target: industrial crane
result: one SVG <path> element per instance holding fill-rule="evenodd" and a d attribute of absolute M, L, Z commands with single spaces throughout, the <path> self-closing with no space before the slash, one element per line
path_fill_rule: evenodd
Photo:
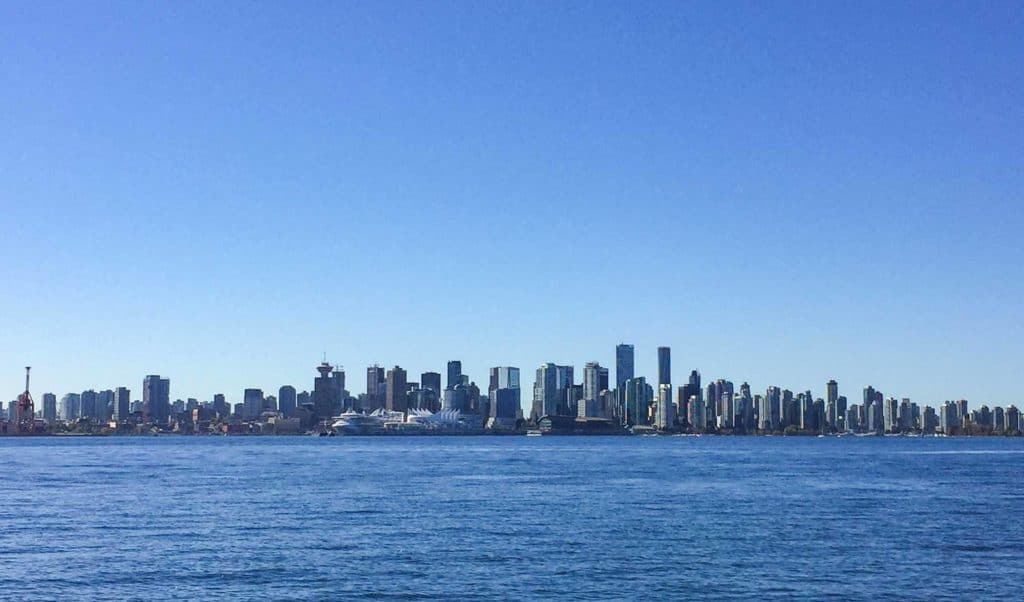
<path fill-rule="evenodd" d="M 18 432 L 25 434 L 33 434 L 35 430 L 34 403 L 29 390 L 30 380 L 30 371 L 31 367 L 26 367 L 26 378 L 25 391 L 18 398 L 17 409 L 18 407 Z"/>

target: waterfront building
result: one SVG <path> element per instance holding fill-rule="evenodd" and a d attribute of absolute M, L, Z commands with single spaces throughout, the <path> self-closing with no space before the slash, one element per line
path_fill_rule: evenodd
<path fill-rule="evenodd" d="M 446 388 L 443 395 L 442 411 L 449 410 L 463 412 L 467 412 L 470 406 L 469 397 L 469 389 L 468 385 L 457 384 L 454 388 Z"/>
<path fill-rule="evenodd" d="M 1010 405 L 1006 410 L 1004 414 L 1004 428 L 1007 433 L 1012 433 L 1019 432 L 1021 428 L 1020 412 L 1014 405 Z"/>
<path fill-rule="evenodd" d="M 113 410 L 112 406 L 114 397 L 114 390 L 104 390 L 97 393 L 95 409 L 96 412 L 95 417 L 98 421 L 107 422 L 111 418 Z"/>
<path fill-rule="evenodd" d="M 314 378 L 314 389 L 311 396 L 313 411 L 317 418 L 321 420 L 329 418 L 340 412 L 342 407 L 342 400 L 344 388 L 344 371 L 336 370 L 328 362 L 323 362 L 316 367 L 319 376 Z"/>
<path fill-rule="evenodd" d="M 848 432 L 856 432 L 860 430 L 861 426 L 861 409 L 859 405 L 855 404 L 849 404 L 846 414 L 845 426 Z"/>
<path fill-rule="evenodd" d="M 838 384 L 836 380 L 832 379 L 826 383 L 826 403 L 830 402 L 834 404 L 838 401 L 839 394 L 838 391 Z"/>
<path fill-rule="evenodd" d="M 651 424 L 649 418 L 652 393 L 652 389 L 647 383 L 645 377 L 638 377 L 627 380 L 624 384 L 625 394 L 625 421 L 628 426 L 645 425 Z"/>
<path fill-rule="evenodd" d="M 733 383 L 724 379 L 719 379 L 709 385 L 709 398 L 713 397 L 717 405 L 716 409 L 717 425 L 720 428 L 732 429 L 734 425 L 733 421 L 735 413 L 734 406 L 734 387 Z"/>
<path fill-rule="evenodd" d="M 962 423 L 965 418 L 969 416 L 968 400 L 962 399 L 955 402 L 957 422 Z"/>
<path fill-rule="evenodd" d="M 43 393 L 42 400 L 43 409 L 42 418 L 48 422 L 54 422 L 57 418 L 57 402 L 55 394 L 51 393 Z"/>
<path fill-rule="evenodd" d="M 386 380 L 387 388 L 385 404 L 385 409 L 390 412 L 406 412 L 408 408 L 406 395 L 407 389 L 407 372 L 397 365 L 387 371 Z"/>
<path fill-rule="evenodd" d="M 719 416 L 718 412 L 719 402 L 711 397 L 704 400 L 704 416 L 706 421 L 705 428 L 713 430 L 717 429 L 719 424 Z"/>
<path fill-rule="evenodd" d="M 950 401 L 945 401 L 939 409 L 939 429 L 946 434 L 952 434 L 957 430 L 960 424 L 958 417 L 958 405 Z"/>
<path fill-rule="evenodd" d="M 666 347 L 658 347 L 657 351 L 658 357 L 658 386 L 671 384 L 671 352 L 669 347 L 665 346 Z"/>
<path fill-rule="evenodd" d="M 409 411 L 414 409 L 419 410 L 424 410 L 433 413 L 441 410 L 438 395 L 433 389 L 425 389 L 419 386 L 415 386 L 406 393 L 406 406 Z M 417 383 L 409 383 L 413 386 Z"/>
<path fill-rule="evenodd" d="M 499 387 L 490 392 L 490 413 L 487 420 L 486 427 L 490 429 L 509 430 L 515 427 L 521 405 L 521 391 L 519 387 L 509 388 Z"/>
<path fill-rule="evenodd" d="M 262 411 L 264 400 L 263 390 L 256 388 L 248 388 L 244 390 L 242 409 L 242 419 L 247 420 L 253 420 L 259 418 Z"/>
<path fill-rule="evenodd" d="M 97 415 L 97 395 L 96 391 L 90 389 L 81 393 L 80 398 L 81 418 L 95 419 Z"/>
<path fill-rule="evenodd" d="M 599 404 L 598 417 L 606 419 L 618 424 L 622 422 L 621 410 L 616 391 L 611 389 L 605 389 L 599 395 Z"/>
<path fill-rule="evenodd" d="M 688 423 L 689 417 L 689 404 L 688 385 L 682 385 L 677 388 L 677 401 L 676 405 L 677 415 L 677 423 L 680 425 L 685 427 Z"/>
<path fill-rule="evenodd" d="M 774 431 L 780 429 L 780 413 L 781 391 L 779 387 L 769 386 L 762 400 L 759 411 L 759 417 L 758 428 L 763 431 Z"/>
<path fill-rule="evenodd" d="M 553 363 L 549 362 L 541 365 L 536 372 L 534 388 L 533 404 L 531 414 L 531 421 L 535 422 L 545 415 L 557 415 L 558 409 L 558 367 Z"/>
<path fill-rule="evenodd" d="M 745 382 L 740 385 L 740 391 L 734 399 L 734 417 L 733 419 L 734 427 L 744 432 L 756 430 L 757 426 L 755 421 L 756 409 L 749 384 Z"/>
<path fill-rule="evenodd" d="M 362 409 L 365 411 L 372 411 L 383 407 L 386 394 L 386 374 L 385 369 L 376 364 L 367 367 L 366 390 L 366 394 Z"/>
<path fill-rule="evenodd" d="M 692 395 L 688 400 L 687 404 L 688 408 L 688 412 L 687 421 L 690 427 L 696 430 L 704 430 L 707 426 L 707 422 L 704 403 L 698 395 Z"/>
<path fill-rule="evenodd" d="M 599 398 L 602 392 L 609 388 L 609 372 L 607 368 L 601 367 L 598 362 L 589 362 L 585 365 L 583 383 L 582 400 L 579 406 L 577 415 L 582 418 L 591 417 L 604 417 L 599 407 Z"/>
<path fill-rule="evenodd" d="M 230 413 L 230 407 L 226 400 L 224 394 L 218 393 L 214 395 L 212 407 L 215 414 L 221 418 L 224 419 L 228 417 Z"/>
<path fill-rule="evenodd" d="M 672 402 L 672 391 L 670 383 L 660 384 L 658 391 L 658 399 L 656 404 L 655 423 L 656 428 L 663 430 L 667 430 L 673 428 L 675 424 L 675 408 Z"/>
<path fill-rule="evenodd" d="M 583 385 L 580 383 L 574 383 L 569 386 L 567 390 L 567 395 L 568 415 L 574 416 L 578 416 L 580 406 L 586 404 L 582 404 L 583 392 Z"/>
<path fill-rule="evenodd" d="M 420 384 L 420 388 L 434 391 L 436 397 L 440 396 L 443 390 L 441 384 L 441 374 L 437 372 L 425 372 L 421 374 Z"/>
<path fill-rule="evenodd" d="M 452 389 L 459 385 L 463 384 L 462 363 L 458 360 L 452 360 L 447 363 L 447 388 Z"/>
<path fill-rule="evenodd" d="M 122 421 L 127 419 L 131 412 L 130 390 L 125 387 L 119 387 L 114 391 L 113 408 L 113 413 L 112 418 L 116 421 Z"/>
<path fill-rule="evenodd" d="M 884 401 L 883 409 L 884 431 L 890 433 L 894 433 L 899 431 L 899 404 L 896 398 L 892 397 Z"/>
<path fill-rule="evenodd" d="M 571 396 L 574 386 L 574 366 L 568 365 L 558 365 L 556 368 L 556 386 L 557 406 L 556 411 L 557 415 L 566 416 L 573 416 L 576 414 L 574 401 Z"/>
<path fill-rule="evenodd" d="M 520 369 L 516 367 L 500 366 L 492 368 L 492 372 L 496 375 L 496 389 L 520 389 Z"/>
<path fill-rule="evenodd" d="M 80 395 L 75 393 L 67 393 L 60 400 L 58 415 L 61 420 L 68 421 L 77 420 L 80 414 Z"/>
<path fill-rule="evenodd" d="M 290 418 L 294 416 L 297 405 L 297 393 L 295 387 L 290 385 L 284 385 L 279 388 L 278 397 L 278 408 L 285 418 Z"/>
<path fill-rule="evenodd" d="M 169 379 L 162 378 L 158 375 L 147 375 L 144 380 L 143 387 L 143 414 L 146 421 L 156 424 L 166 424 L 170 417 L 169 384 Z"/>
<path fill-rule="evenodd" d="M 809 431 L 813 430 L 813 398 L 809 390 L 798 394 L 797 399 L 799 406 L 799 428 L 805 431 Z"/>
<path fill-rule="evenodd" d="M 938 428 L 938 418 L 933 407 L 927 406 L 924 410 L 921 421 L 921 429 L 924 434 L 931 434 L 935 432 L 936 428 Z"/>
<path fill-rule="evenodd" d="M 1005 430 L 1005 416 L 1003 408 L 997 406 L 992 409 L 992 424 L 993 430 L 1001 432 Z"/>
<path fill-rule="evenodd" d="M 909 398 L 903 398 L 900 402 L 897 417 L 897 428 L 901 431 L 908 431 L 915 428 L 915 412 L 916 406 L 912 404 Z"/>
<path fill-rule="evenodd" d="M 621 343 L 616 346 L 616 389 L 622 389 L 626 381 L 634 378 L 634 345 Z"/>

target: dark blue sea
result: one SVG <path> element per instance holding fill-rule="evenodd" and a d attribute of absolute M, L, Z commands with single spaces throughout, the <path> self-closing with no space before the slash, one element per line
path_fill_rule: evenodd
<path fill-rule="evenodd" d="M 0 599 L 292 599 L 296 600 L 723 599 L 947 600 L 1024 598 L 1024 439 L 974 438 L 591 437 L 197 438 L 172 437 L 0 439 L 4 467 L 0 495 Z"/>

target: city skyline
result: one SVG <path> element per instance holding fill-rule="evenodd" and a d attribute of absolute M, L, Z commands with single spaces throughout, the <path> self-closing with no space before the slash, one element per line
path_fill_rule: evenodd
<path fill-rule="evenodd" d="M 989 399 L 960 395 L 949 395 L 936 399 L 915 397 L 897 388 L 878 386 L 871 382 L 860 385 L 850 383 L 847 390 L 836 378 L 828 377 L 815 385 L 796 385 L 776 380 L 769 383 L 750 385 L 749 380 L 737 375 L 709 375 L 698 367 L 677 368 L 677 380 L 662 381 L 664 376 L 670 376 L 671 346 L 657 345 L 654 365 L 650 373 L 635 368 L 636 345 L 620 343 L 614 346 L 615 359 L 611 362 L 596 360 L 585 361 L 578 368 L 576 363 L 540 362 L 534 384 L 545 380 L 542 371 L 549 367 L 551 384 L 564 398 L 565 386 L 572 385 L 588 392 L 588 383 L 597 379 L 597 372 L 591 372 L 592 368 L 602 370 L 604 381 L 610 389 L 629 389 L 629 380 L 642 379 L 653 391 L 652 404 L 657 405 L 659 385 L 671 385 L 670 402 L 677 403 L 685 385 L 692 386 L 696 374 L 699 389 L 700 379 L 709 382 L 742 382 L 750 390 L 783 389 L 795 392 L 811 391 L 814 397 L 833 402 L 839 397 L 848 397 L 843 391 L 884 390 L 889 396 L 913 400 L 921 405 L 939 406 L 946 401 L 968 400 L 976 404 L 1003 406 L 1021 404 L 1019 398 Z M 350 369 L 341 364 L 330 363 L 325 353 L 317 369 L 323 378 L 340 378 L 340 387 L 354 396 L 366 395 L 370 400 L 379 400 L 381 408 L 404 410 L 403 401 L 396 406 L 389 383 L 393 369 L 400 369 L 399 381 L 404 389 L 406 383 L 414 383 L 423 388 L 438 388 L 438 394 L 458 384 L 476 384 L 485 396 L 499 382 L 509 382 L 508 370 L 516 371 L 515 382 L 522 391 L 521 406 L 524 415 L 531 416 L 535 393 L 529 378 L 520 381 L 519 373 L 525 368 L 507 364 L 487 367 L 481 378 L 466 371 L 462 360 L 445 360 L 444 373 L 394 364 L 386 367 L 376 363 L 363 368 L 367 375 L 364 388 L 362 379 L 352 380 Z M 151 380 L 164 390 L 167 401 L 193 399 L 208 403 L 218 397 L 230 404 L 244 403 L 250 391 L 269 394 L 290 387 L 292 397 L 298 392 L 307 393 L 314 404 L 320 379 L 310 370 L 305 381 L 300 380 L 267 384 L 257 387 L 249 385 L 243 386 L 240 393 L 224 388 L 211 392 L 181 394 L 168 384 L 169 376 L 156 373 L 145 375 L 138 393 L 128 400 L 144 402 L 151 391 Z M 40 386 L 37 379 L 32 388 L 46 392 L 33 394 L 47 396 L 112 391 L 121 399 L 123 389 L 133 390 L 133 386 L 123 383 L 98 385 L 93 383 L 86 387 L 64 391 Z M 625 372 L 623 382 L 615 385 L 620 372 Z M 376 381 L 376 388 L 371 389 L 371 381 Z M 308 387 L 306 381 L 314 382 Z"/>
<path fill-rule="evenodd" d="M 40 387 L 63 392 L 96 383 L 134 384 L 138 374 L 171 374 L 185 395 L 305 382 L 307 365 L 324 353 L 353 372 L 373 363 L 442 372 L 446 358 L 460 358 L 480 385 L 491 366 L 510 365 L 529 371 L 545 360 L 580 368 L 593 359 L 615 370 L 608 339 L 636 344 L 637 371 L 656 383 L 655 349 L 670 344 L 676 371 L 697 365 L 706 373 L 816 388 L 823 377 L 899 391 L 918 399 L 961 397 L 1011 401 L 1024 386 L 1024 295 L 1022 101 L 1023 10 L 1015 3 L 932 6 L 693 3 L 551 4 L 443 3 L 408 13 L 375 3 L 299 4 L 61 5 L 17 2 L 0 5 L 4 125 L 0 145 L 0 278 L 8 287 L 0 299 L 0 391 L 19 392 L 21 366 L 36 366 Z"/>

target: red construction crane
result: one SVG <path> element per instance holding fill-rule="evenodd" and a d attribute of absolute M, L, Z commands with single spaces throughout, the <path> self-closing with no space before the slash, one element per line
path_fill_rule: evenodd
<path fill-rule="evenodd" d="M 26 378 L 25 391 L 19 396 L 17 405 L 18 411 L 18 431 L 23 434 L 30 434 L 34 433 L 35 420 L 34 419 L 34 402 L 29 391 L 30 379 L 30 371 L 31 367 L 26 367 Z"/>

